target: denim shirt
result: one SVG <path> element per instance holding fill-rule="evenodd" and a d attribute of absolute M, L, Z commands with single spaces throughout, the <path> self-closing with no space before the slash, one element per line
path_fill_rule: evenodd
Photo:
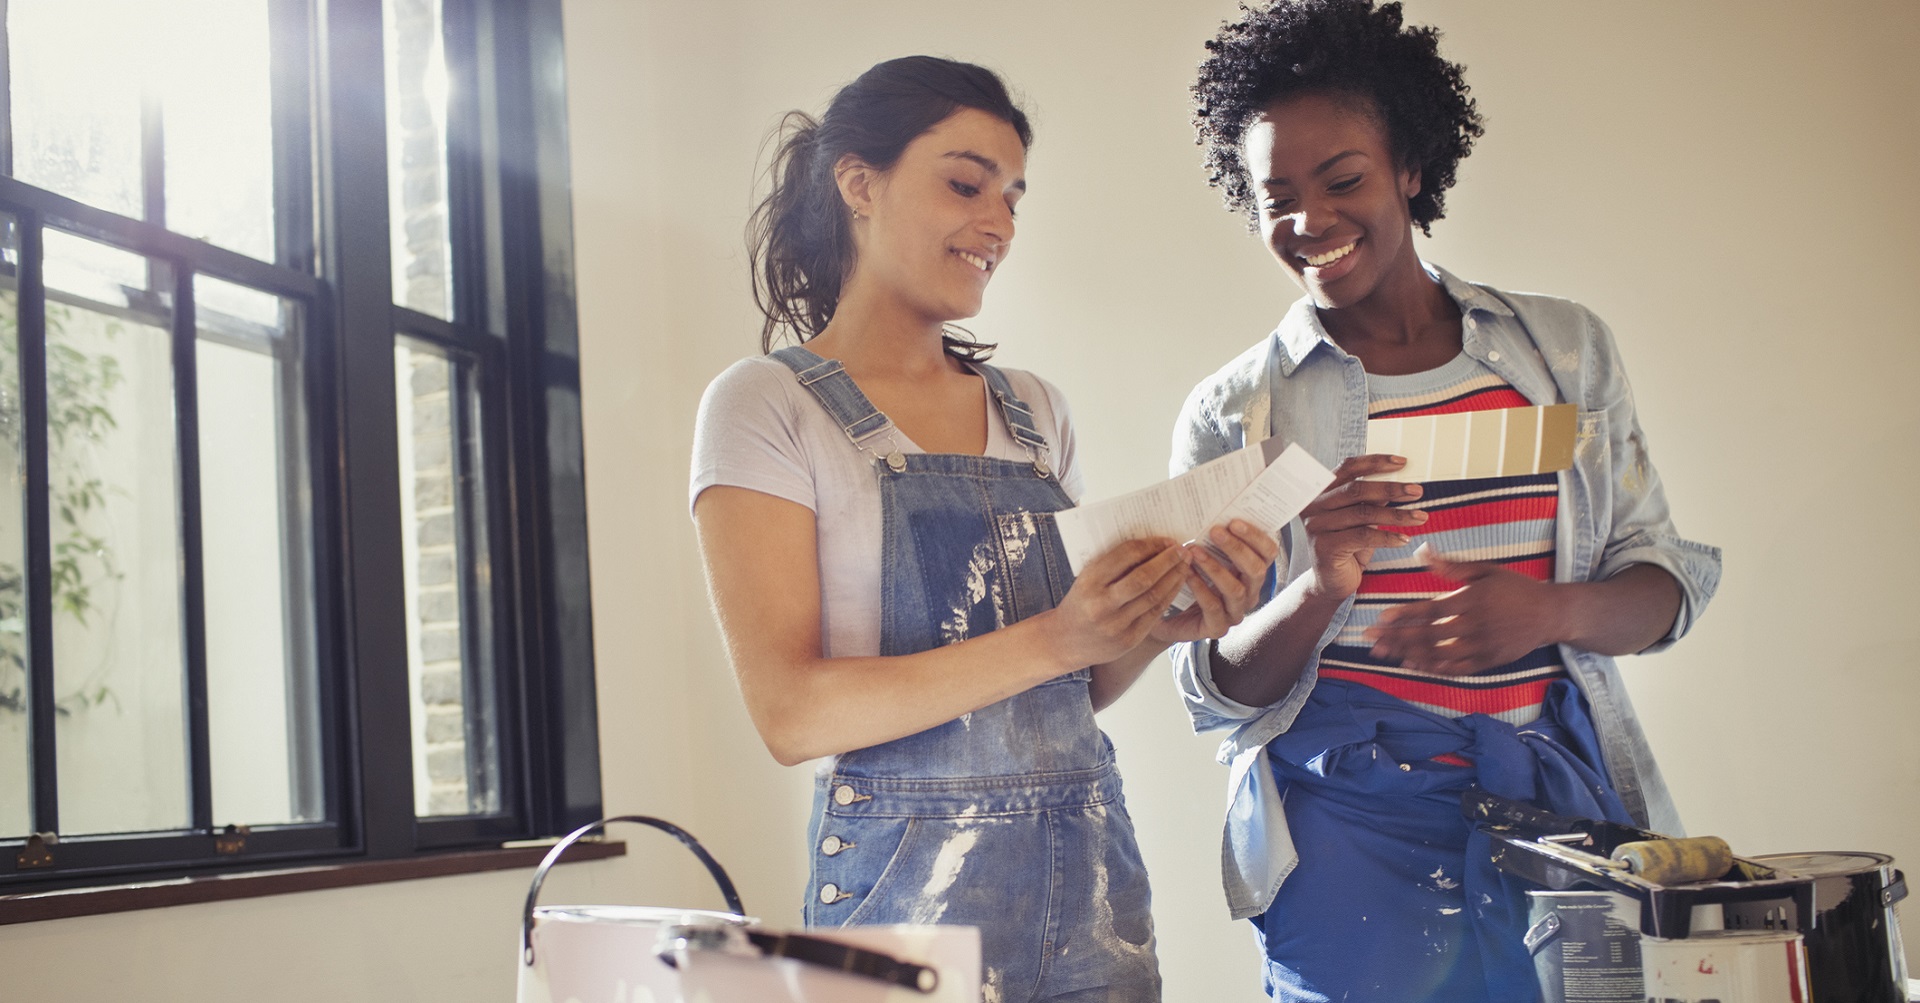
<path fill-rule="evenodd" d="M 1603 580 L 1634 564 L 1651 564 L 1671 573 L 1683 598 L 1671 632 L 1646 651 L 1660 651 L 1685 634 L 1717 589 L 1720 550 L 1678 537 L 1634 410 L 1632 394 L 1611 333 L 1589 310 L 1568 300 L 1493 290 L 1426 265 L 1461 310 L 1464 351 L 1503 378 L 1534 404 L 1575 403 L 1579 410 L 1574 466 L 1560 475 L 1554 581 L 1577 582 Z M 1298 443 L 1329 468 L 1364 451 L 1369 399 L 1364 365 L 1329 338 L 1309 298 L 1296 301 L 1273 333 L 1194 388 L 1174 431 L 1171 469 L 1176 474 L 1271 435 Z M 1353 607 L 1352 596 L 1336 611 L 1292 691 L 1268 707 L 1248 706 L 1224 696 L 1214 683 L 1208 641 L 1179 645 L 1171 652 L 1176 681 L 1196 731 L 1232 728 L 1217 757 L 1230 766 L 1228 813 L 1222 848 L 1223 881 L 1232 915 L 1240 919 L 1263 913 L 1298 860 L 1265 752 L 1267 743 L 1290 728 L 1316 683 L 1320 652 L 1337 635 Z M 1636 823 L 1656 831 L 1680 835 L 1680 822 L 1614 662 L 1606 656 L 1561 644 L 1561 658 L 1590 705 L 1610 781 Z M 1298 519 L 1280 532 L 1282 580 L 1269 579 L 1267 596 L 1311 569 L 1314 558 Z"/>

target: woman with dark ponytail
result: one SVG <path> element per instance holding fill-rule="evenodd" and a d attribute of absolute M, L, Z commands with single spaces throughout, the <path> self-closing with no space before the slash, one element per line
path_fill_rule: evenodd
<path fill-rule="evenodd" d="M 698 417 L 692 479 L 693 507 L 716 614 L 748 709 L 771 753 L 785 765 L 819 758 L 806 912 L 809 925 L 936 922 L 981 928 L 986 1000 L 1152 1001 L 1160 996 L 1147 884 L 1107 739 L 1093 721 L 1169 643 L 1221 636 L 1252 604 L 1277 547 L 1247 525 L 1215 529 L 1211 540 L 1225 558 L 1167 539 L 1130 540 L 1072 574 L 1049 513 L 1072 506 L 1081 489 L 1073 431 L 1059 390 L 1032 374 L 987 365 L 992 346 L 955 336 L 947 324 L 974 315 L 1011 245 L 1031 129 L 993 72 L 944 59 L 912 57 L 880 63 L 840 91 L 821 118 L 789 114 L 751 234 L 764 357 L 739 361 L 709 386 Z M 1161 616 L 1184 584 L 1199 598 L 1184 614 Z M 777 335 L 797 343 L 773 352 Z"/>

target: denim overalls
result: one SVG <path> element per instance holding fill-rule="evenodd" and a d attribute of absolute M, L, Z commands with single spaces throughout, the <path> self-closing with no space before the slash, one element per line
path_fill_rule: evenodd
<path fill-rule="evenodd" d="M 1037 1001 L 1158 1001 L 1160 993 L 1147 883 L 1108 741 L 1095 725 L 1085 668 L 915 735 L 844 754 L 817 780 L 807 925 L 939 923 L 979 926 L 984 950 L 983 999 L 989 1003 Z M 976 362 L 1011 433 L 1032 454 L 1029 463 L 961 454 L 901 454 L 889 434 L 893 427 L 835 362 L 792 346 L 774 353 L 846 431 L 853 447 L 871 453 L 883 503 L 881 655 L 911 654 L 974 637 L 1054 607 L 1073 578 L 1050 513 L 1072 505 L 1047 464 L 1048 444 L 1001 371 Z"/>

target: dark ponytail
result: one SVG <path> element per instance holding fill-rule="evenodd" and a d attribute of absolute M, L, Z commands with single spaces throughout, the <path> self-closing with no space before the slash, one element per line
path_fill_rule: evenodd
<path fill-rule="evenodd" d="M 839 91 L 820 120 L 799 111 L 788 112 L 773 135 L 776 150 L 768 167 L 770 190 L 750 218 L 748 230 L 755 303 L 763 315 L 761 350 L 770 352 L 776 336 L 784 332 L 802 343 L 820 334 L 835 313 L 843 282 L 855 264 L 850 212 L 841 199 L 833 167 L 849 152 L 877 170 L 890 170 L 911 141 L 964 106 L 988 112 L 1012 124 L 1024 148 L 1032 142 L 1029 122 L 994 72 L 978 66 L 930 56 L 911 56 L 879 63 Z M 994 347 L 949 334 L 942 336 L 948 351 L 969 359 L 985 358 Z"/>

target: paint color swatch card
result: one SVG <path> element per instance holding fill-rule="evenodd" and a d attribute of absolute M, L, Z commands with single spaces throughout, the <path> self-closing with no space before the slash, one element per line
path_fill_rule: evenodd
<path fill-rule="evenodd" d="M 1331 482 L 1333 474 L 1299 446 L 1270 439 L 1205 463 L 1167 481 L 1129 494 L 1060 511 L 1054 515 L 1069 561 L 1076 572 L 1097 556 L 1126 540 L 1147 537 L 1165 537 L 1184 542 L 1203 538 L 1209 528 L 1238 517 L 1275 535 Z"/>
<path fill-rule="evenodd" d="M 1556 472 L 1572 466 L 1577 416 L 1574 404 L 1551 405 L 1372 420 L 1367 423 L 1366 453 L 1406 456 L 1407 466 L 1396 472 L 1370 476 L 1370 480 L 1420 482 L 1485 478 Z"/>

